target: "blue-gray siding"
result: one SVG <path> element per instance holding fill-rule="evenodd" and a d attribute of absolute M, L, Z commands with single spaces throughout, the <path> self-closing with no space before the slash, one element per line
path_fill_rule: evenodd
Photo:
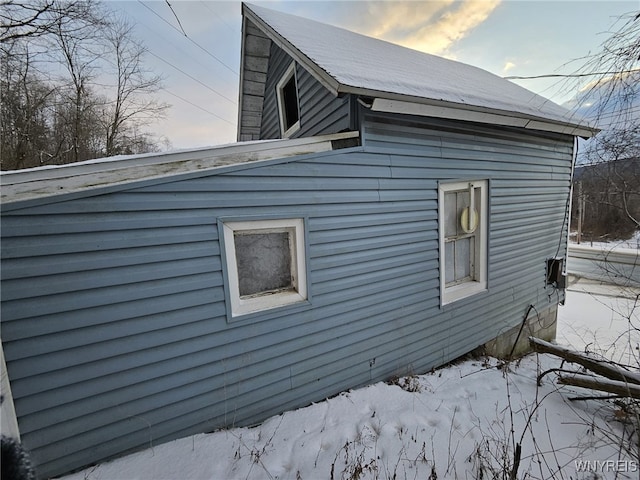
<path fill-rule="evenodd" d="M 349 95 L 335 97 L 310 74 L 298 64 L 296 64 L 296 73 L 299 96 L 300 118 L 300 129 L 294 133 L 293 137 L 305 137 L 323 134 L 338 133 L 349 129 L 350 113 Z M 261 134 L 261 139 L 272 139 L 281 138 L 276 93 L 276 86 L 293 60 L 280 48 L 272 41 L 265 89 L 262 115 Z"/>
<path fill-rule="evenodd" d="M 407 372 L 421 372 L 451 360 L 518 324 L 530 303 L 541 312 L 563 297 L 544 285 L 545 258 L 564 254 L 565 216 L 570 183 L 571 137 L 548 138 L 504 130 L 436 121 L 412 123 L 382 116 L 365 121 L 364 148 L 307 156 L 254 166 L 230 167 L 214 175 L 131 186 L 121 191 L 7 211 L 2 215 L 2 337 L 22 438 L 43 475 L 54 475 L 122 453 L 197 432 L 257 422 L 273 414 L 325 398 L 340 391 Z M 217 222 L 219 217 L 263 214 L 308 217 L 311 308 L 274 310 L 251 320 L 227 321 Z M 437 207 L 437 180 L 473 177 L 490 179 L 489 291 L 441 308 L 439 299 Z"/>

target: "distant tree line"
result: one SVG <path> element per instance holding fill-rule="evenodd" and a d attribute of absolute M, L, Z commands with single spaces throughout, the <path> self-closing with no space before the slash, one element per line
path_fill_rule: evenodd
<path fill-rule="evenodd" d="M 576 168 L 574 183 L 572 211 L 572 226 L 580 231 L 583 242 L 629 239 L 638 228 L 636 219 L 640 219 L 640 157 L 635 158 L 621 159 L 580 166 Z"/>
<path fill-rule="evenodd" d="M 160 142 L 145 130 L 146 126 L 162 117 L 169 106 L 158 101 L 155 95 L 161 87 L 161 78 L 146 68 L 143 62 L 146 49 L 135 37 L 131 23 L 94 0 L 2 0 L 0 4 L 0 165 L 2 170 L 20 169 L 44 165 L 63 164 L 111 155 L 137 153 L 160 150 Z"/>
<path fill-rule="evenodd" d="M 572 224 L 574 229 L 580 226 L 584 240 L 611 240 L 628 239 L 635 231 L 640 230 L 640 11 L 634 11 L 620 17 L 616 22 L 609 37 L 604 41 L 599 50 L 583 58 L 584 63 L 578 72 L 581 78 L 589 78 L 587 85 L 572 83 L 571 87 L 580 92 L 577 112 L 587 114 L 602 131 L 583 145 L 580 157 L 580 164 L 576 169 L 574 178 Z"/>

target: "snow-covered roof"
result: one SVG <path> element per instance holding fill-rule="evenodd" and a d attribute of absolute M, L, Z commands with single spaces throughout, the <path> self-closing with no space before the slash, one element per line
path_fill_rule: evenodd
<path fill-rule="evenodd" d="M 351 93 L 375 98 L 372 109 L 519 126 L 590 137 L 597 131 L 585 121 L 549 100 L 507 80 L 482 69 L 359 34 L 337 27 L 246 3 L 243 7 L 243 15 L 269 38 L 282 48 L 334 94 Z"/>
<path fill-rule="evenodd" d="M 337 134 L 295 139 L 273 140 L 265 140 L 167 152 L 117 156 L 62 165 L 46 166 L 0 173 L 0 198 L 3 212 L 23 202 L 106 188 L 128 188 L 131 183 L 173 179 L 177 175 L 198 175 L 206 171 L 212 171 L 228 167 L 263 161 L 284 159 L 295 156 L 329 151 L 357 144 L 358 132 L 346 132 Z"/>

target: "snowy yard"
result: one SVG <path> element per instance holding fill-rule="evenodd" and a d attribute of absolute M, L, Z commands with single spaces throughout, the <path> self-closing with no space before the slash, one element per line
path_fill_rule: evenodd
<path fill-rule="evenodd" d="M 594 400 L 570 402 L 569 397 L 591 395 L 595 392 L 556 385 L 554 374 L 545 376 L 542 386 L 536 387 L 536 377 L 539 372 L 560 366 L 561 360 L 556 357 L 533 354 L 506 366 L 493 359 L 466 360 L 428 374 L 400 379 L 393 384 L 381 383 L 344 393 L 325 401 L 271 418 L 255 428 L 238 428 L 180 439 L 64 477 L 64 480 L 195 479 L 453 479 L 508 478 L 506 472 L 512 468 L 515 444 L 522 444 L 522 453 L 517 478 L 551 479 L 640 478 L 637 455 L 630 457 L 621 450 L 619 440 L 625 431 L 625 413 L 616 403 Z M 566 305 L 560 309 L 557 342 L 604 355 L 616 361 L 637 364 L 639 334 L 627 335 L 629 317 L 639 324 L 640 306 L 633 311 L 634 299 L 619 288 L 580 282 L 569 287 Z"/>

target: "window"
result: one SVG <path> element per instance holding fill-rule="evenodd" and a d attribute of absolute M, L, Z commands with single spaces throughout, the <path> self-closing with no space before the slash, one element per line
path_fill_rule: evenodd
<path fill-rule="evenodd" d="M 274 220 L 223 222 L 224 245 L 227 267 L 227 273 L 232 317 L 304 301 L 307 299 L 304 232 L 304 219 L 278 219 Z"/>
<path fill-rule="evenodd" d="M 487 188 L 488 182 L 484 180 L 452 183 L 443 183 L 439 185 L 439 226 L 441 303 L 445 304 L 474 294 L 487 289 L 487 235 L 488 227 Z"/>
<path fill-rule="evenodd" d="M 300 128 L 299 107 L 297 85 L 295 70 L 295 61 L 289 67 L 277 85 L 277 97 L 280 125 L 283 138 L 288 137 L 293 133 Z"/>

